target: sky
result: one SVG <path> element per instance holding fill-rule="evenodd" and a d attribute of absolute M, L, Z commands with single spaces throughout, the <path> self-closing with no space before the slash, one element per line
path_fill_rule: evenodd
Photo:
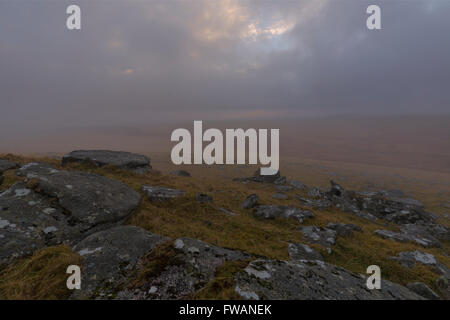
<path fill-rule="evenodd" d="M 194 120 L 292 119 L 310 117 L 360 115 L 369 116 L 450 114 L 450 0 L 334 0 L 258 1 L 170 0 L 162 1 L 104 0 L 74 1 L 26 0 L 0 0 L 0 145 L 17 137 L 28 137 L 93 127 L 126 127 L 181 122 L 190 123 Z M 77 3 L 81 8 L 81 30 L 71 31 L 66 29 L 66 6 Z M 382 30 L 366 29 L 367 7 L 371 4 L 380 5 Z"/>

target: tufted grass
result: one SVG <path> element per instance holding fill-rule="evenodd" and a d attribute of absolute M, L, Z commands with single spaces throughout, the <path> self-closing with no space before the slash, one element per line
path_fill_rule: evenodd
<path fill-rule="evenodd" d="M 82 257 L 75 253 L 66 245 L 60 245 L 36 251 L 31 257 L 20 259 L 0 271 L 0 299 L 17 300 L 63 299 L 68 298 L 71 292 L 66 286 L 67 277 L 66 270 L 69 265 L 81 265 Z"/>

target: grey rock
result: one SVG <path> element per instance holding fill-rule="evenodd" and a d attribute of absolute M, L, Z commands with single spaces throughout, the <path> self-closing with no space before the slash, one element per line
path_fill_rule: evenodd
<path fill-rule="evenodd" d="M 72 162 L 87 162 L 92 163 L 100 167 L 106 165 L 113 165 L 123 169 L 130 170 L 137 173 L 147 173 L 151 168 L 149 158 L 143 155 L 128 152 L 104 150 L 76 150 L 78 151 L 73 151 L 62 158 L 62 165 L 64 166 Z"/>
<path fill-rule="evenodd" d="M 384 230 L 376 230 L 375 233 L 376 235 L 381 237 L 385 239 L 388 239 L 400 242 L 414 242 L 424 247 L 441 247 L 441 244 L 435 240 L 412 235 L 406 233 L 392 232 L 394 231 Z"/>
<path fill-rule="evenodd" d="M 309 211 L 294 207 L 287 206 L 271 205 L 259 205 L 254 210 L 254 216 L 257 217 L 266 219 L 285 218 L 295 218 L 301 223 L 307 218 L 315 217 L 313 213 Z"/>
<path fill-rule="evenodd" d="M 75 246 L 73 250 L 83 257 L 81 290 L 75 290 L 70 299 L 109 299 L 114 298 L 115 293 L 125 284 L 139 258 L 160 244 L 168 239 L 148 232 L 143 229 L 133 226 L 120 226 L 93 234 L 89 236 Z"/>
<path fill-rule="evenodd" d="M 0 175 L 4 172 L 8 170 L 13 169 L 19 167 L 19 164 L 16 163 L 5 159 L 0 159 Z"/>
<path fill-rule="evenodd" d="M 435 259 L 435 257 L 431 254 L 422 252 L 417 250 L 415 251 L 409 251 L 401 252 L 395 257 L 391 257 L 391 259 L 399 261 L 404 267 L 408 268 L 412 268 L 416 263 L 420 263 L 427 266 L 431 267 L 433 271 L 444 276 L 448 279 L 450 279 L 450 268 Z"/>
<path fill-rule="evenodd" d="M 283 192 L 287 192 L 293 189 L 294 188 L 290 186 L 280 185 L 276 185 L 275 188 L 276 191 Z"/>
<path fill-rule="evenodd" d="M 236 178 L 232 180 L 237 181 L 238 181 L 246 183 L 251 182 L 265 183 L 284 184 L 286 183 L 286 178 L 280 176 L 280 172 L 279 171 L 275 174 L 271 175 L 262 175 L 260 174 L 260 170 L 257 170 L 254 175 L 255 176 L 243 178 Z"/>
<path fill-rule="evenodd" d="M 304 184 L 298 181 L 294 180 L 290 180 L 289 183 L 292 186 L 297 189 L 302 190 L 306 190 L 308 187 Z"/>
<path fill-rule="evenodd" d="M 419 295 L 427 299 L 432 300 L 440 300 L 440 299 L 439 295 L 438 295 L 426 285 L 424 283 L 420 282 L 412 282 L 414 283 L 409 283 L 407 284 L 407 288 Z"/>
<path fill-rule="evenodd" d="M 236 213 L 235 213 L 224 208 L 220 207 L 219 210 L 221 212 L 228 215 L 235 216 L 236 216 Z"/>
<path fill-rule="evenodd" d="M 162 187 L 154 186 L 143 185 L 142 190 L 150 201 L 154 201 L 167 200 L 175 198 L 184 196 L 186 192 L 181 190 L 174 189 Z"/>
<path fill-rule="evenodd" d="M 250 262 L 244 270 L 237 273 L 235 277 L 235 292 L 245 299 L 302 300 L 371 300 L 382 299 L 391 300 L 395 299 L 402 300 L 406 299 L 423 300 L 420 296 L 406 288 L 388 281 L 382 280 L 380 290 L 369 290 L 366 286 L 366 277 L 346 270 L 342 268 L 320 261 L 303 260 L 283 261 L 261 259 Z"/>
<path fill-rule="evenodd" d="M 297 243 L 290 243 L 288 247 L 288 253 L 291 260 L 318 260 L 322 261 L 324 260 L 321 254 L 309 246 L 305 244 Z"/>
<path fill-rule="evenodd" d="M 289 198 L 288 197 L 286 194 L 282 193 L 276 193 L 272 195 L 272 198 L 281 200 L 285 200 Z"/>
<path fill-rule="evenodd" d="M 208 202 L 212 202 L 213 200 L 214 199 L 210 196 L 206 194 L 198 193 L 200 194 L 196 194 L 196 201 L 201 203 Z"/>
<path fill-rule="evenodd" d="M 337 237 L 337 232 L 331 229 L 314 226 L 305 226 L 307 227 L 302 227 L 301 232 L 304 237 L 308 242 L 312 243 L 316 243 L 328 249 L 331 245 L 334 245 Z"/>
<path fill-rule="evenodd" d="M 244 200 L 242 204 L 242 208 L 247 209 L 253 208 L 258 205 L 259 198 L 258 197 L 256 194 L 251 194 Z"/>
<path fill-rule="evenodd" d="M 330 223 L 325 227 L 336 231 L 339 236 L 345 237 L 352 236 L 354 231 L 360 232 L 362 231 L 361 227 L 357 226 L 353 224 L 334 223 Z"/>
<path fill-rule="evenodd" d="M 72 223 L 81 225 L 86 230 L 105 224 L 111 224 L 125 219 L 137 208 L 140 202 L 141 198 L 139 194 L 124 183 L 104 177 L 99 175 L 75 171 L 58 171 L 46 165 L 36 164 L 29 164 L 19 169 L 17 174 L 24 175 L 28 178 L 36 179 L 39 193 L 55 198 L 60 208 L 68 214 Z"/>
<path fill-rule="evenodd" d="M 184 170 L 175 170 L 177 171 L 173 171 L 169 174 L 177 176 L 189 177 L 191 176 L 190 173 Z"/>
<path fill-rule="evenodd" d="M 215 277 L 215 272 L 217 268 L 227 261 L 234 261 L 247 259 L 251 256 L 243 252 L 221 248 L 198 240 L 187 238 L 179 238 L 174 243 L 174 248 L 176 252 L 174 259 L 178 264 L 167 265 L 160 274 L 149 277 L 143 286 L 130 292 L 123 292 L 122 297 L 133 297 L 133 299 L 180 299 L 201 289 L 211 280 Z M 155 287 L 157 290 L 151 289 Z"/>

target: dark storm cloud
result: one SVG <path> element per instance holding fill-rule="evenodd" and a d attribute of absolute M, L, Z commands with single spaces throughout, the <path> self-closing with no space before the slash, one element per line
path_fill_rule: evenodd
<path fill-rule="evenodd" d="M 450 2 L 445 0 L 377 1 L 213 1 L 16 1 L 0 1 L 0 131 L 3 136 L 81 126 L 142 124 L 180 120 L 279 116 L 288 118 L 305 115 L 448 113 L 450 102 Z M 75 2 L 82 8 L 82 31 L 68 31 L 65 27 L 65 8 Z M 365 27 L 366 9 L 369 4 L 379 4 L 382 9 L 382 31 L 370 31 Z"/>

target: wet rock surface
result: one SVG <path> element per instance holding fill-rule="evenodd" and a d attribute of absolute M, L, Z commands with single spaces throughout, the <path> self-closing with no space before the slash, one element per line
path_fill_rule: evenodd
<path fill-rule="evenodd" d="M 271 205 L 261 205 L 254 208 L 254 216 L 260 218 L 268 219 L 283 218 L 292 218 L 297 219 L 301 224 L 305 219 L 314 217 L 313 213 L 309 211 L 294 207 L 287 206 Z"/>
<path fill-rule="evenodd" d="M 404 287 L 388 281 L 382 281 L 380 290 L 369 290 L 366 286 L 366 277 L 359 274 L 353 273 L 339 267 L 320 261 L 305 261 L 301 260 L 291 261 L 284 261 L 261 259 L 250 262 L 246 268 L 235 276 L 235 292 L 244 299 L 274 299 L 303 300 L 326 299 L 341 300 L 384 299 L 388 300 L 405 299 L 422 300 L 422 297 Z"/>
<path fill-rule="evenodd" d="M 130 170 L 137 173 L 147 173 L 151 168 L 149 158 L 143 155 L 128 152 L 104 150 L 76 150 L 78 151 L 73 151 L 66 155 L 62 159 L 62 165 L 64 166 L 71 162 L 92 163 L 100 167 L 106 165 L 112 165 L 122 169 Z"/>
<path fill-rule="evenodd" d="M 139 258 L 155 247 L 168 239 L 160 236 L 152 234 L 140 228 L 132 226 L 120 226 L 92 234 L 76 245 L 73 249 L 84 258 L 82 268 L 82 283 L 81 290 L 75 290 L 70 299 L 109 299 L 114 298 L 116 294 L 127 281 L 131 273 Z"/>
<path fill-rule="evenodd" d="M 175 198 L 184 196 L 185 195 L 185 191 L 174 189 L 162 187 L 154 186 L 143 185 L 142 190 L 145 194 L 149 200 L 154 201 L 167 200 Z"/>

